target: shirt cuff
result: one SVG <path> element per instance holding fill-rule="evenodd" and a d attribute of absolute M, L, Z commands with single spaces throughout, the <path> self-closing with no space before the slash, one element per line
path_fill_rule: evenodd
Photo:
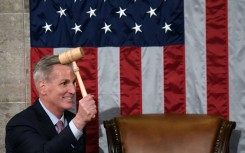
<path fill-rule="evenodd" d="M 74 121 L 70 121 L 69 126 L 73 134 L 77 140 L 82 136 L 83 132 L 79 130 L 78 130 L 73 122 Z"/>

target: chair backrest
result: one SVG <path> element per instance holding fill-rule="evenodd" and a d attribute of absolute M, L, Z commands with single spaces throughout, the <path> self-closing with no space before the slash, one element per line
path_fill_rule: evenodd
<path fill-rule="evenodd" d="M 174 114 L 146 114 L 144 115 L 136 115 L 115 117 L 114 119 L 110 120 L 104 121 L 104 126 L 106 131 L 108 146 L 109 153 L 226 153 L 229 143 L 231 132 L 235 128 L 236 124 L 235 122 L 229 121 L 219 117 L 206 115 L 194 114 L 185 114 L 180 115 Z"/>

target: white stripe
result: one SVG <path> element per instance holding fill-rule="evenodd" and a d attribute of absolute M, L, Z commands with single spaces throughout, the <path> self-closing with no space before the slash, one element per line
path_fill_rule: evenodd
<path fill-rule="evenodd" d="M 105 152 L 108 150 L 107 146 L 107 142 L 105 130 L 103 126 L 103 121 L 111 119 L 116 116 L 120 116 L 120 88 L 119 69 L 120 71 L 119 62 L 120 62 L 119 55 L 119 48 L 112 47 L 109 47 L 105 48 L 99 48 L 98 51 L 98 97 L 99 105 L 98 107 L 100 116 L 99 117 L 100 128 L 99 135 L 100 136 L 99 143 L 100 149 L 104 150 Z"/>
<path fill-rule="evenodd" d="M 142 48 L 142 106 L 142 110 L 144 114 L 151 113 L 163 113 L 164 108 L 163 91 L 163 47 L 149 47 L 145 48 Z"/>
<path fill-rule="evenodd" d="M 70 49 L 72 48 L 54 48 L 53 53 L 55 55 L 62 53 L 69 50 Z"/>
<path fill-rule="evenodd" d="M 185 48 L 186 60 L 185 58 L 186 66 L 186 113 L 201 113 L 206 115 L 207 111 L 206 82 L 206 52 L 205 54 L 206 49 L 205 44 L 206 46 L 205 23 L 205 5 L 203 0 L 195 0 L 197 1 L 189 0 L 185 0 L 184 7 L 185 29 Z"/>
<path fill-rule="evenodd" d="M 229 89 L 230 115 L 230 120 L 236 121 L 237 125 L 236 127 L 237 131 L 233 132 L 232 139 L 233 139 L 231 148 L 233 152 L 239 152 L 237 153 L 245 152 L 245 67 L 244 69 L 245 61 L 245 46 L 244 48 L 245 40 L 245 20 L 244 16 L 245 12 L 245 3 L 241 1 L 234 1 L 228 0 L 228 17 L 229 23 L 228 21 L 229 47 Z M 239 141 L 238 149 L 237 146 L 238 145 L 233 143 Z M 240 135 L 242 137 L 239 139 Z"/>

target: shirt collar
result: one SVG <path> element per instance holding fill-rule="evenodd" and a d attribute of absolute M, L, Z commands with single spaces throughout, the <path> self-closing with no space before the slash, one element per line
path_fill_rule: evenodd
<path fill-rule="evenodd" d="M 39 98 L 39 101 L 41 105 L 51 120 L 54 125 L 60 120 L 64 123 L 65 123 L 64 114 L 64 112 L 61 118 L 59 119 L 45 107 L 41 100 Z"/>

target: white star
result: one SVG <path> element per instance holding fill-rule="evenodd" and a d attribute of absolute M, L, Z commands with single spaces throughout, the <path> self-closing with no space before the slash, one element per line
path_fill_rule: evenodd
<path fill-rule="evenodd" d="M 85 12 L 90 14 L 90 19 L 92 15 L 96 16 L 95 11 L 97 10 L 95 9 L 93 10 L 90 6 L 90 10 L 91 11 Z"/>
<path fill-rule="evenodd" d="M 126 16 L 125 11 L 127 10 L 125 9 L 121 9 L 121 6 L 119 9 L 120 9 L 117 13 L 116 11 L 116 13 L 120 14 L 120 19 L 122 15 Z"/>
<path fill-rule="evenodd" d="M 75 30 L 75 35 L 78 31 L 82 32 L 81 28 L 80 30 L 81 25 L 77 25 L 75 22 L 75 26 L 71 29 Z"/>
<path fill-rule="evenodd" d="M 147 13 L 151 14 L 150 15 L 150 19 L 152 16 L 153 15 L 157 16 L 155 12 L 156 10 L 157 9 L 152 9 L 150 6 L 150 9 Z"/>
<path fill-rule="evenodd" d="M 60 14 L 60 19 L 62 16 L 62 15 L 66 16 L 65 12 L 66 10 L 67 9 L 62 9 L 60 6 L 60 10 L 56 12 Z"/>
<path fill-rule="evenodd" d="M 45 24 L 45 26 L 41 27 L 45 29 L 45 33 L 48 31 L 52 32 L 51 28 L 49 28 L 53 25 L 52 24 L 48 25 L 46 21 Z"/>
<path fill-rule="evenodd" d="M 138 31 L 141 32 L 142 32 L 140 28 L 142 25 L 137 25 L 137 23 L 135 23 L 135 27 L 131 28 L 134 29 L 135 29 L 135 35 Z"/>
<path fill-rule="evenodd" d="M 164 29 L 165 29 L 165 34 L 168 30 L 171 31 L 172 31 L 170 27 L 171 25 L 172 24 L 167 24 L 165 21 L 165 26 L 161 28 Z"/>
<path fill-rule="evenodd" d="M 105 23 L 104 27 L 100 28 L 105 30 L 105 35 L 107 31 L 110 31 L 111 32 L 110 26 L 112 25 L 110 24 L 111 25 L 107 25 L 105 22 L 104 25 Z"/>

